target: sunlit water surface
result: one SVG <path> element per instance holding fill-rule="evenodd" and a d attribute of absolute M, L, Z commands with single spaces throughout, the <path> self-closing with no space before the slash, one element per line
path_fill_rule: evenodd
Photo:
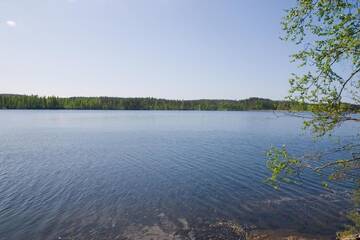
<path fill-rule="evenodd" d="M 121 236 L 132 226 L 152 226 L 165 216 L 171 223 L 183 218 L 192 229 L 201 223 L 223 220 L 264 229 L 291 229 L 298 232 L 327 234 L 338 230 L 344 221 L 342 214 L 347 204 L 343 200 L 349 189 L 340 183 L 333 194 L 321 187 L 317 177 L 305 176 L 301 185 L 283 185 L 278 192 L 263 182 L 269 174 L 265 165 L 265 152 L 269 147 L 286 144 L 291 151 L 300 154 L 330 148 L 336 141 L 330 139 L 314 143 L 311 138 L 301 130 L 302 119 L 295 118 L 282 113 L 264 112 L 129 111 L 0 111 L 0 239 L 110 239 Z M 355 131 L 350 124 L 337 133 L 341 136 L 347 136 Z"/>

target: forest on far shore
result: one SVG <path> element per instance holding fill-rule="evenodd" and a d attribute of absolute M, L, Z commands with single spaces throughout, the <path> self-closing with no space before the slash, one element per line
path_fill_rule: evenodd
<path fill-rule="evenodd" d="M 35 95 L 0 94 L 0 109 L 68 109 L 91 110 L 208 110 L 231 111 L 262 110 L 284 110 L 307 111 L 310 105 L 284 101 L 273 100 L 255 97 L 241 100 L 219 100 L 215 99 L 183 100 L 175 100 L 159 99 L 150 97 L 142 98 L 101 97 L 57 97 L 53 96 L 43 97 Z M 354 110 L 360 109 L 359 106 L 353 105 L 348 105 Z"/>

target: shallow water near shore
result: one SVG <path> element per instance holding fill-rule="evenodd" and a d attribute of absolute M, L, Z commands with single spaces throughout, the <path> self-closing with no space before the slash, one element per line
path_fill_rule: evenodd
<path fill-rule="evenodd" d="M 347 201 L 350 187 L 340 183 L 331 192 L 321 187 L 318 177 L 305 174 L 301 185 L 284 185 L 277 191 L 263 182 L 269 174 L 265 165 L 265 153 L 270 147 L 286 144 L 291 151 L 301 155 L 327 149 L 338 143 L 335 139 L 327 139 L 314 143 L 310 136 L 301 130 L 302 120 L 282 113 L 264 112 L 208 112 L 186 111 L 0 111 L 0 239 L 202 239 L 206 239 L 212 234 L 221 233 L 223 228 L 243 234 L 235 226 L 239 226 L 245 231 L 292 231 L 300 234 L 318 236 L 332 236 L 345 222 L 344 213 L 349 205 Z M 345 125 L 336 135 L 347 136 L 358 130 L 353 125 Z"/>

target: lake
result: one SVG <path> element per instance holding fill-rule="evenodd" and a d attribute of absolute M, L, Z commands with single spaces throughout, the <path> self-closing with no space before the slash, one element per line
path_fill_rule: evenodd
<path fill-rule="evenodd" d="M 206 227 L 217 222 L 230 222 L 257 229 L 286 230 L 307 234 L 332 234 L 340 228 L 344 222 L 343 214 L 348 204 L 344 199 L 349 195 L 349 188 L 346 184 L 338 183 L 331 192 L 321 187 L 318 177 L 306 173 L 301 185 L 283 185 L 278 191 L 263 182 L 269 174 L 266 168 L 266 152 L 270 147 L 286 144 L 291 151 L 299 155 L 324 150 L 336 144 L 336 140 L 330 139 L 314 142 L 310 135 L 301 130 L 303 120 L 280 112 L 216 112 L 194 111 L 62 111 L 2 110 L 0 117 L 0 239 L 140 239 L 141 232 L 148 231 L 148 236 L 159 234 L 165 239 L 168 232 L 181 232 L 190 239 L 195 239 L 197 230 L 206 231 Z M 354 126 L 347 125 L 336 133 L 340 136 L 347 136 L 354 132 Z"/>

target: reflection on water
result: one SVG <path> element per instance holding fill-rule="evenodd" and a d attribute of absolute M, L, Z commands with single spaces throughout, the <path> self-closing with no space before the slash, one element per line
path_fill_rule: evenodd
<path fill-rule="evenodd" d="M 283 186 L 278 192 L 263 182 L 268 173 L 265 167 L 265 151 L 272 145 L 286 144 L 294 152 L 303 153 L 329 147 L 333 142 L 328 140 L 314 144 L 309 136 L 300 132 L 301 120 L 287 116 L 279 117 L 270 112 L 208 112 L 104 111 L 0 111 L 0 239 L 152 239 L 155 235 L 159 239 L 205 239 L 206 226 L 211 228 L 215 223 L 229 222 L 240 224 L 244 228 L 269 229 L 288 229 L 307 234 L 328 234 L 338 230 L 344 221 L 343 214 L 347 204 L 345 200 L 350 189 L 340 184 L 332 194 L 319 186 L 318 179 L 312 176 L 304 177 L 304 184 L 297 186 Z M 348 125 L 338 134 L 346 135 L 354 129 Z"/>

